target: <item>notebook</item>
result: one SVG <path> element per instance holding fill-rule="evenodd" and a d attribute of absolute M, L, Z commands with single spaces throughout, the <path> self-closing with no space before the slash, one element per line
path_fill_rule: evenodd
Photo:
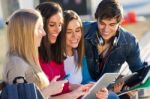
<path fill-rule="evenodd" d="M 150 66 L 146 66 L 148 67 L 145 67 L 141 69 L 136 72 L 135 72 L 130 75 L 128 75 L 124 77 L 123 78 L 125 82 L 125 84 L 123 88 L 122 89 L 121 93 L 118 94 L 118 96 L 119 96 L 126 93 L 130 92 L 130 91 L 142 89 L 150 87 Z M 127 90 L 124 90 L 125 85 L 126 86 L 127 86 L 131 87 Z"/>
<path fill-rule="evenodd" d="M 126 85 L 129 86 L 131 88 L 140 84 L 145 83 L 145 82 L 148 78 L 150 75 L 150 66 L 146 66 L 148 67 L 145 67 L 135 72 L 130 75 L 128 75 L 124 77 L 123 78 L 125 82 L 125 87 Z"/>

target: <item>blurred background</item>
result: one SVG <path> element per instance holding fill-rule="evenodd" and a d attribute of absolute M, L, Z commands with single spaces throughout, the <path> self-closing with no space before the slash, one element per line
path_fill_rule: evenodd
<path fill-rule="evenodd" d="M 5 55 L 7 50 L 6 31 L 6 27 L 5 22 L 7 19 L 15 10 L 25 8 L 32 8 L 34 9 L 39 3 L 51 1 L 57 2 L 62 6 L 63 10 L 70 9 L 74 10 L 75 11 L 80 15 L 82 20 L 84 21 L 88 20 L 89 21 L 94 21 L 94 14 L 97 6 L 101 0 L 0 0 L 0 78 L 1 80 L 2 67 L 5 61 Z M 142 52 L 141 56 L 142 54 L 143 59 L 149 62 L 150 62 L 150 18 L 150 0 L 120 0 L 121 4 L 122 3 L 124 10 L 124 19 L 122 25 L 124 27 L 133 33 L 137 38 L 140 43 L 140 45 Z M 143 90 L 142 90 L 134 97 L 131 99 L 150 99 L 150 92 L 148 88 Z M 126 70 L 127 72 L 129 71 L 127 70 Z"/>

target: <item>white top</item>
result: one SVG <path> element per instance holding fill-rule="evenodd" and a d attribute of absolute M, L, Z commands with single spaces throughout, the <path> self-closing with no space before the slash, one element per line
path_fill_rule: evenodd
<path fill-rule="evenodd" d="M 68 77 L 68 79 L 69 83 L 74 84 L 81 84 L 82 80 L 82 73 L 81 68 L 77 68 L 75 61 L 75 60 L 74 56 L 67 56 L 67 57 L 64 62 L 64 67 L 66 75 L 69 74 L 71 75 Z"/>

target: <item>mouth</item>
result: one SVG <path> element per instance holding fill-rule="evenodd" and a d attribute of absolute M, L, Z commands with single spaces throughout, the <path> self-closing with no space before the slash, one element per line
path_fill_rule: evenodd
<path fill-rule="evenodd" d="M 102 32 L 101 36 L 102 35 L 105 36 L 109 36 L 110 33 L 108 32 Z"/>
<path fill-rule="evenodd" d="M 49 36 L 53 39 L 56 39 L 58 35 L 59 34 L 52 34 Z"/>
<path fill-rule="evenodd" d="M 56 34 L 51 34 L 51 36 L 56 37 L 58 36 L 58 33 L 54 33 Z"/>
<path fill-rule="evenodd" d="M 78 43 L 78 40 L 75 40 L 71 41 L 71 43 L 76 44 Z"/>

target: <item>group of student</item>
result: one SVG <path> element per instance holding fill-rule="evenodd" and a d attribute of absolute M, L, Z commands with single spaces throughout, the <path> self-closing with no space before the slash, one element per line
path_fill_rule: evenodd
<path fill-rule="evenodd" d="M 39 4 L 35 9 L 24 9 L 18 10 L 13 13 L 8 20 L 7 25 L 7 30 L 8 48 L 6 62 L 4 66 L 3 75 L 4 81 L 10 84 L 12 83 L 14 78 L 18 76 L 23 76 L 28 82 L 35 83 L 40 89 L 46 99 L 76 99 L 86 94 L 93 84 L 89 82 L 96 82 L 104 73 L 113 72 L 118 72 L 120 69 L 122 64 L 126 61 L 129 65 L 130 70 L 134 72 L 140 69 L 144 68 L 144 62 L 141 60 L 139 47 L 135 37 L 120 26 L 121 21 L 123 18 L 123 10 L 121 4 L 116 0 L 102 0 L 98 6 L 95 14 L 96 22 L 82 22 L 79 16 L 75 11 L 69 10 L 63 11 L 60 5 L 56 3 L 52 2 L 47 2 Z M 124 83 L 120 82 L 114 86 L 112 92 L 110 92 L 105 88 L 100 89 L 97 93 L 95 93 L 98 99 L 119 99 L 115 93 L 120 91 Z M 67 80 L 63 78 L 67 75 L 69 75 Z"/>

